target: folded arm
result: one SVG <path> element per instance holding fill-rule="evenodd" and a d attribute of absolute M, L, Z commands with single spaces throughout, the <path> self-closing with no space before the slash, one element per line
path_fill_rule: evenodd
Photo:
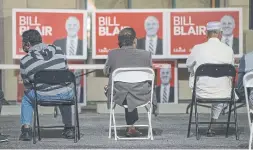
<path fill-rule="evenodd" d="M 109 55 L 108 53 L 108 58 L 107 59 L 104 67 L 103 72 L 105 76 L 109 77 L 110 73 L 110 68 L 109 59 Z"/>
<path fill-rule="evenodd" d="M 188 57 L 186 61 L 186 65 L 188 69 L 188 73 L 189 72 L 192 74 L 194 74 L 194 67 L 196 64 L 196 58 L 195 58 L 197 54 L 197 52 L 196 54 L 197 49 L 195 45 L 192 50 L 190 55 Z"/>
<path fill-rule="evenodd" d="M 24 87 L 27 89 L 31 89 L 32 88 L 32 84 L 26 74 L 26 72 L 23 65 L 21 63 L 20 66 L 20 71 L 21 77 L 23 81 Z"/>
<path fill-rule="evenodd" d="M 152 55 L 151 51 L 150 54 L 150 68 L 153 68 Z"/>
<path fill-rule="evenodd" d="M 238 72 L 238 76 L 237 87 L 237 91 L 239 95 L 239 97 L 243 97 L 244 95 L 244 89 L 243 82 L 243 78 L 245 74 L 245 56 L 243 56 L 240 61 Z"/>

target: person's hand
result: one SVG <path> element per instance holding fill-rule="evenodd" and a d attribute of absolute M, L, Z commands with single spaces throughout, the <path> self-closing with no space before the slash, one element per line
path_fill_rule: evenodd
<path fill-rule="evenodd" d="M 196 65 L 196 61 L 195 61 L 189 66 L 187 66 L 188 70 L 188 72 L 191 74 L 189 75 L 194 75 L 194 66 Z"/>
<path fill-rule="evenodd" d="M 151 104 L 153 105 L 152 114 L 156 117 L 157 117 L 159 113 L 158 114 L 158 109 L 157 105 Z"/>
<path fill-rule="evenodd" d="M 108 89 L 108 85 L 105 85 L 104 88 L 104 93 L 107 97 Z"/>

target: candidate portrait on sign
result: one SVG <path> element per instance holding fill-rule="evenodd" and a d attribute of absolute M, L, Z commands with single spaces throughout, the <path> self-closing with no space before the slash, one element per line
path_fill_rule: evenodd
<path fill-rule="evenodd" d="M 235 25 L 235 21 L 233 17 L 229 15 L 226 15 L 222 17 L 220 21 L 221 22 L 222 30 L 222 36 L 221 41 L 229 46 L 233 49 L 234 53 L 235 54 L 239 54 L 239 41 L 238 37 L 235 37 L 233 31 L 234 33 Z"/>
<path fill-rule="evenodd" d="M 159 22 L 157 18 L 153 16 L 149 16 L 145 19 L 144 23 L 144 27 L 146 32 L 146 36 L 138 39 L 137 42 L 137 49 L 143 49 L 149 51 L 154 55 L 163 55 L 163 40 L 159 38 L 157 34 L 158 34 L 159 26 Z"/>
<path fill-rule="evenodd" d="M 56 46 L 59 46 L 67 56 L 70 56 L 83 55 L 83 40 L 79 39 L 78 34 L 80 27 L 80 23 L 78 19 L 79 18 L 73 17 L 75 16 L 71 16 L 66 20 L 65 27 L 67 35 L 65 38 L 56 40 L 53 44 Z"/>
<path fill-rule="evenodd" d="M 160 71 L 160 79 L 161 83 L 160 85 L 156 87 L 156 94 L 157 102 L 160 103 L 173 103 L 174 101 L 174 86 L 170 85 L 170 83 L 172 76 L 171 72 L 171 68 L 161 68 Z"/>

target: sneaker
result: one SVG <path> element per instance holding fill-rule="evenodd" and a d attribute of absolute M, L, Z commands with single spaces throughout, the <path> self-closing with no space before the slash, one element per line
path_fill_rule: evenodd
<path fill-rule="evenodd" d="M 8 140 L 7 136 L 1 135 L 0 136 L 0 142 L 7 142 Z"/>
<path fill-rule="evenodd" d="M 62 133 L 63 136 L 67 139 L 74 139 L 75 135 L 74 137 L 75 134 L 74 133 L 74 128 L 72 127 L 65 127 Z"/>
<path fill-rule="evenodd" d="M 126 137 L 137 137 L 142 136 L 142 133 L 136 129 L 134 128 L 127 128 L 126 135 Z"/>
<path fill-rule="evenodd" d="M 32 128 L 31 127 L 27 128 L 26 129 L 23 125 L 21 129 L 21 134 L 19 138 L 19 140 L 24 141 L 31 141 L 32 139 Z"/>

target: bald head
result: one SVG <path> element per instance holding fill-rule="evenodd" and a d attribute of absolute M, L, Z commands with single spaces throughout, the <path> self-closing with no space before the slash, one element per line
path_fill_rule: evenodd
<path fill-rule="evenodd" d="M 148 16 L 145 21 L 144 25 L 145 27 L 147 37 L 148 36 L 156 36 L 159 28 L 159 22 L 157 18 L 153 16 Z"/>
<path fill-rule="evenodd" d="M 235 27 L 235 21 L 233 17 L 229 15 L 226 15 L 222 17 L 220 21 L 221 22 L 222 30 L 222 34 L 225 36 L 231 36 L 233 33 L 233 31 Z"/>
<path fill-rule="evenodd" d="M 74 16 L 70 16 L 66 21 L 65 28 L 69 37 L 74 37 L 78 35 L 78 32 L 80 28 L 80 24 L 79 20 L 75 17 Z"/>

